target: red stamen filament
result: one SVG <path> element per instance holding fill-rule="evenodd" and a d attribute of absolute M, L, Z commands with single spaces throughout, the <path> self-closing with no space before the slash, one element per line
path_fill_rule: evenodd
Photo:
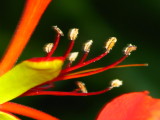
<path fill-rule="evenodd" d="M 83 63 L 86 59 L 90 51 L 91 46 L 93 42 L 94 41 L 90 40 L 89 41 L 85 43 L 83 48 L 84 52 L 82 57 L 78 63 L 79 64 Z"/>
<path fill-rule="evenodd" d="M 148 64 L 129 64 L 125 65 L 118 65 L 111 68 L 109 69 L 116 68 L 127 67 L 131 67 L 144 66 L 148 66 Z M 105 67 L 98 67 L 100 68 L 96 68 L 84 70 L 72 73 L 71 73 L 67 75 L 72 75 L 84 73 L 95 71 L 101 69 Z"/>
<path fill-rule="evenodd" d="M 112 64 L 97 70 L 93 71 L 80 74 L 68 75 L 64 76 L 60 76 L 53 80 L 54 81 L 65 80 L 75 78 L 83 77 L 88 76 L 102 72 L 108 69 L 112 68 L 122 62 L 127 56 L 126 55 L 124 56 L 117 61 Z"/>
<path fill-rule="evenodd" d="M 65 61 L 65 59 L 66 59 L 72 50 L 75 42 L 74 40 L 70 40 L 70 44 L 69 44 L 68 48 L 63 56 Z"/>
<path fill-rule="evenodd" d="M 55 40 L 54 45 L 50 52 L 48 53 L 46 57 L 51 57 L 55 51 L 59 43 L 61 35 L 60 33 L 57 33 Z"/>
<path fill-rule="evenodd" d="M 83 93 L 78 93 L 74 91 L 75 92 L 66 92 L 52 91 L 35 91 L 37 92 L 33 91 L 35 92 L 30 92 L 23 94 L 23 96 L 27 96 L 42 95 L 48 95 L 63 96 L 85 96 L 96 95 L 104 93 L 110 90 L 110 88 L 106 88 L 106 89 L 99 91 L 95 92 Z"/>
<path fill-rule="evenodd" d="M 89 52 L 85 52 L 81 59 L 80 60 L 78 64 L 82 64 L 86 59 L 88 55 Z"/>
<path fill-rule="evenodd" d="M 83 67 L 92 63 L 99 60 L 108 54 L 108 52 L 104 52 L 106 53 L 103 53 L 100 55 L 92 59 L 85 62 L 81 63 L 69 68 L 67 68 L 61 71 L 63 72 L 60 73 L 67 73 L 76 69 Z"/>
<path fill-rule="evenodd" d="M 49 89 L 54 87 L 52 83 L 48 83 L 50 84 L 43 84 L 46 86 L 41 85 L 34 88 L 31 90 L 44 90 Z"/>
<path fill-rule="evenodd" d="M 65 68 L 70 68 L 72 64 L 72 62 L 70 60 L 69 62 L 66 66 Z"/>
<path fill-rule="evenodd" d="M 10 102 L 6 102 L 6 103 L 0 105 L 0 110 L 12 113 L 21 115 L 25 116 L 38 120 L 60 120 L 50 115 L 38 110 L 22 105 Z"/>

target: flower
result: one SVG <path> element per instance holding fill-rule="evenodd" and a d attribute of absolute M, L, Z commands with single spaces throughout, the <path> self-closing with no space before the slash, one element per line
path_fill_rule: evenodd
<path fill-rule="evenodd" d="M 117 97 L 110 102 L 106 104 L 99 114 L 97 118 L 97 120 L 159 120 L 160 118 L 160 99 L 155 99 L 148 95 L 150 93 L 147 91 L 143 91 L 145 92 L 135 92 L 124 94 L 118 97 Z"/>
<path fill-rule="evenodd" d="M 59 75 L 59 76 L 52 80 L 41 85 L 35 87 L 31 89 L 27 92 L 20 96 L 45 95 L 67 95 L 80 96 L 95 95 L 103 93 L 115 87 L 119 87 L 122 83 L 121 81 L 117 80 L 113 81 L 109 87 L 103 90 L 96 92 L 90 92 L 86 89 L 85 84 L 79 81 L 77 83 L 78 88 L 70 92 L 48 91 L 43 91 L 51 87 L 53 87 L 52 82 L 60 81 L 61 80 L 65 80 L 87 76 L 102 72 L 109 69 L 116 67 L 125 67 L 125 65 L 117 66 L 120 63 L 129 56 L 132 51 L 136 50 L 136 46 L 129 44 L 124 50 L 124 55 L 118 60 L 112 64 L 105 67 L 97 68 L 75 72 L 71 72 L 77 69 L 85 66 L 99 60 L 108 54 L 113 47 L 117 40 L 115 37 L 111 37 L 106 43 L 105 50 L 106 48 L 105 52 L 94 58 L 86 61 L 86 59 L 90 50 L 91 44 L 94 42 L 91 40 L 86 43 L 85 42 L 84 50 L 84 54 L 78 63 L 74 66 L 72 66 L 72 62 L 75 61 L 78 54 L 77 52 L 73 53 L 71 53 L 73 46 L 78 34 L 78 30 L 79 29 L 75 28 L 70 30 L 69 35 L 70 40 L 71 40 L 68 48 L 62 57 L 64 62 L 69 56 L 69 62 L 67 66 L 63 69 Z M 18 26 L 9 45 L 1 61 L 0 66 L 0 74 L 1 76 L 7 72 L 12 68 L 25 47 L 31 36 L 41 17 L 41 16 L 48 5 L 51 1 L 52 0 L 26 0 L 26 5 Z M 10 102 L 6 102 L 6 103 L 0 105 L 0 115 L 6 119 L 11 119 L 18 120 L 20 119 L 11 114 L 12 113 L 18 114 L 41 120 L 47 119 L 48 120 L 56 120 L 58 119 L 38 110 L 29 107 L 14 103 Z M 45 47 L 46 54 L 45 58 L 51 58 L 58 45 L 60 38 L 63 34 L 61 30 L 58 27 L 54 26 L 54 28 L 57 33 L 54 45 L 52 44 L 54 43 L 47 44 Z M 144 64 L 131 64 L 133 65 L 128 65 L 131 66 L 144 66 Z M 47 86 L 42 86 L 44 85 L 49 85 Z"/>

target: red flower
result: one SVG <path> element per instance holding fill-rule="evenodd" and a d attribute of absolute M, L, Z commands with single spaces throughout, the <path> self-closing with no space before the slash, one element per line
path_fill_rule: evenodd
<path fill-rule="evenodd" d="M 78 63 L 74 66 L 72 66 L 72 62 L 75 60 L 75 56 L 77 56 L 77 53 L 71 54 L 68 65 L 64 68 L 56 78 L 48 82 L 41 85 L 35 87 L 31 89 L 27 92 L 22 95 L 23 96 L 42 95 L 71 95 L 78 96 L 95 95 L 100 94 L 106 92 L 114 87 L 119 87 L 122 83 L 122 82 L 118 80 L 112 82 L 111 86 L 103 90 L 96 92 L 91 92 L 87 93 L 87 90 L 82 82 L 78 82 L 77 84 L 79 88 L 74 90 L 70 92 L 46 91 L 43 91 L 50 87 L 51 83 L 56 81 L 65 80 L 82 77 L 91 75 L 96 74 L 115 67 L 124 67 L 125 65 L 120 66 L 116 66 L 128 57 L 132 51 L 136 50 L 136 46 L 129 44 L 124 51 L 124 55 L 118 60 L 109 65 L 104 67 L 81 71 L 77 72 L 73 72 L 73 71 L 92 63 L 99 60 L 108 54 L 114 45 L 116 41 L 116 37 L 111 37 L 106 43 L 105 49 L 106 48 L 105 52 L 94 58 L 89 60 L 86 60 L 87 57 L 89 52 L 92 41 L 87 42 L 85 45 L 84 50 L 84 54 Z M 6 51 L 1 61 L 0 66 L 0 76 L 1 76 L 7 72 L 12 68 L 25 47 L 31 36 L 41 17 L 41 16 L 48 5 L 51 1 L 52 0 L 26 0 L 26 5 L 20 21 L 18 26 Z M 15 120 L 20 119 L 11 114 L 11 113 L 18 114 L 30 117 L 35 119 L 42 120 L 56 120 L 58 119 L 54 117 L 35 109 L 18 104 L 9 102 L 0 105 L 0 115 L 3 117 L 14 118 Z M 63 34 L 58 27 L 54 27 L 57 33 L 54 45 L 54 48 L 52 44 L 51 44 L 45 48 L 47 54 L 45 58 L 53 58 L 52 55 L 56 49 L 58 45 L 60 38 Z M 62 57 L 61 57 L 64 62 L 72 50 L 74 43 L 78 33 L 78 29 L 72 29 L 70 32 L 70 37 L 69 35 L 70 40 L 71 40 L 68 48 Z M 146 64 L 131 64 L 133 65 L 128 65 L 131 66 L 143 66 Z M 101 113 L 99 117 L 101 120 Z M 42 86 L 44 85 L 49 85 L 47 86 Z"/>
<path fill-rule="evenodd" d="M 156 99 L 151 97 L 152 96 L 148 96 L 148 91 L 143 91 L 145 92 L 138 92 L 128 93 L 120 96 L 112 100 L 110 103 L 106 104 L 100 113 L 97 118 L 97 120 L 160 120 L 160 99 Z"/>

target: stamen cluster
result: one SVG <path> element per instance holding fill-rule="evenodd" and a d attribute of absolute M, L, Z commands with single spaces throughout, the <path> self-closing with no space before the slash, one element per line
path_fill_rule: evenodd
<path fill-rule="evenodd" d="M 76 83 L 78 87 L 74 90 L 70 92 L 49 91 L 42 91 L 50 87 L 52 83 L 58 81 L 62 80 L 66 80 L 76 78 L 83 77 L 99 73 L 112 68 L 117 67 L 119 67 L 117 65 L 127 58 L 131 53 L 131 52 L 136 50 L 137 47 L 131 44 L 128 45 L 123 51 L 124 55 L 118 60 L 107 66 L 103 67 L 96 68 L 84 70 L 83 71 L 73 72 L 71 72 L 80 68 L 88 65 L 103 58 L 104 57 L 109 53 L 117 41 L 117 39 L 116 37 L 112 37 L 107 40 L 105 44 L 105 52 L 94 58 L 87 60 L 86 60 L 90 51 L 91 47 L 92 43 L 93 45 L 93 40 L 90 40 L 85 43 L 83 47 L 83 50 L 84 52 L 82 56 L 76 65 L 72 66 L 72 64 L 76 59 L 78 56 L 79 52 L 71 52 L 73 48 L 76 37 L 77 39 L 79 29 L 75 28 L 69 30 L 68 39 L 69 37 L 70 41 L 68 48 L 65 52 L 63 56 L 64 61 L 68 59 L 69 62 L 68 63 L 61 72 L 58 77 L 42 85 L 37 87 L 38 92 L 33 91 L 29 91 L 25 94 L 24 95 L 67 95 L 79 96 L 94 95 L 100 94 L 106 92 L 111 89 L 115 87 L 118 87 L 122 85 L 122 81 L 121 81 L 117 79 L 112 81 L 110 87 L 107 88 L 103 90 L 95 92 L 88 92 L 87 88 L 86 88 L 84 83 L 79 81 L 77 82 Z M 57 34 L 55 39 L 54 46 L 53 43 L 48 43 L 48 44 L 44 46 L 44 50 L 46 53 L 47 54 L 46 57 L 52 57 L 52 55 L 55 51 L 58 45 L 61 36 L 64 36 L 63 32 L 56 26 L 53 26 L 53 27 Z M 43 87 L 43 85 L 45 85 L 48 84 L 48 87 Z M 140 66 L 140 64 L 136 64 L 136 66 Z M 130 65 L 133 66 L 135 65 Z"/>

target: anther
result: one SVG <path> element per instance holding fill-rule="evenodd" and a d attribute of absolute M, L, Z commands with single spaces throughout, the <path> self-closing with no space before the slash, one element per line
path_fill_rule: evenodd
<path fill-rule="evenodd" d="M 43 48 L 44 52 L 49 53 L 52 49 L 54 45 L 53 43 L 49 43 L 45 44 Z"/>
<path fill-rule="evenodd" d="M 69 61 L 71 62 L 75 61 L 75 60 L 77 57 L 79 53 L 80 52 L 74 52 L 70 53 L 70 54 L 68 58 Z"/>
<path fill-rule="evenodd" d="M 77 81 L 76 83 L 78 87 L 81 91 L 83 93 L 88 93 L 87 89 L 86 88 L 84 83 L 80 81 Z"/>
<path fill-rule="evenodd" d="M 90 40 L 84 44 L 84 50 L 85 52 L 89 52 L 90 50 L 90 48 L 93 42 L 93 40 Z"/>
<path fill-rule="evenodd" d="M 61 29 L 56 26 L 53 26 L 53 29 L 62 36 L 64 36 L 63 32 L 60 30 Z"/>
<path fill-rule="evenodd" d="M 70 40 L 75 40 L 77 38 L 79 29 L 75 28 L 71 28 L 73 29 L 70 29 L 68 35 Z"/>
<path fill-rule="evenodd" d="M 109 88 L 119 87 L 124 83 L 120 80 L 118 79 L 116 79 L 111 82 L 111 87 Z"/>
<path fill-rule="evenodd" d="M 112 37 L 106 42 L 105 49 L 106 47 L 106 52 L 108 52 L 109 53 L 111 49 L 112 49 L 115 44 L 117 40 L 117 38 L 116 37 Z"/>
<path fill-rule="evenodd" d="M 126 55 L 130 55 L 133 50 L 134 52 L 137 48 L 135 45 L 129 44 L 128 45 L 124 50 L 124 54 Z"/>

